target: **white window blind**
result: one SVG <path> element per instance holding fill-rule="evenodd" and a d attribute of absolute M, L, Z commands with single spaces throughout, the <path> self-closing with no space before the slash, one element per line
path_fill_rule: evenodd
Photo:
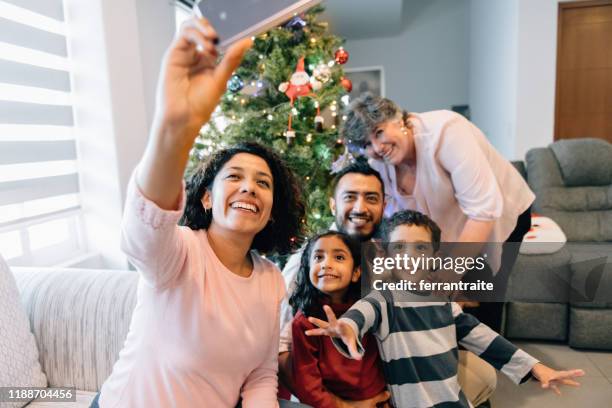
<path fill-rule="evenodd" d="M 70 78 L 70 63 L 67 50 L 67 28 L 65 23 L 62 0 L 0 0 L 0 252 L 10 263 L 18 265 L 41 265 L 58 263 L 76 255 L 81 248 L 79 191 Z"/>

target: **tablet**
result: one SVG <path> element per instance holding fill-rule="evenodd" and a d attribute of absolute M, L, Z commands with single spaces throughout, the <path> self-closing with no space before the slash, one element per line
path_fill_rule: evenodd
<path fill-rule="evenodd" d="M 231 44 L 243 38 L 260 34 L 288 20 L 296 14 L 304 11 L 321 2 L 321 0 L 199 0 L 194 7 L 194 11 L 197 16 L 206 18 L 216 30 L 220 38 L 219 49 L 224 50 Z"/>

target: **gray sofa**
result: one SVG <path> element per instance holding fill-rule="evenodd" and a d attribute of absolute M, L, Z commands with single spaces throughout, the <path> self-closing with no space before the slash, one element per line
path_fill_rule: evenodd
<path fill-rule="evenodd" d="M 545 148 L 532 149 L 527 153 L 525 163 L 515 163 L 536 195 L 536 200 L 532 208 L 533 212 L 553 219 L 561 228 L 567 237 L 568 242 L 560 251 L 546 255 L 520 255 L 512 272 L 508 287 L 505 334 L 511 338 L 553 340 L 568 342 L 571 347 L 612 350 L 612 262 L 606 258 L 612 254 L 612 144 L 599 139 L 575 139 L 558 141 Z"/>
<path fill-rule="evenodd" d="M 39 351 L 41 366 L 47 377 L 49 387 L 76 387 L 76 402 L 49 402 L 33 401 L 26 407 L 37 408 L 49 407 L 58 408 L 87 408 L 104 381 L 109 375 L 123 345 L 129 326 L 133 309 L 135 305 L 138 274 L 132 271 L 12 267 Z"/>

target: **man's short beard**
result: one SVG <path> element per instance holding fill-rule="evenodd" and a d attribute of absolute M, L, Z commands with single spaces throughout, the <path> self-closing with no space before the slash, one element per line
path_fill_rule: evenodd
<path fill-rule="evenodd" d="M 378 225 L 374 224 L 372 231 L 366 235 L 351 233 L 347 231 L 344 227 L 345 223 L 344 222 L 344 218 L 337 216 L 335 220 L 335 223 L 338 230 L 348 235 L 354 239 L 364 242 L 370 240 L 376 233 L 378 229 Z M 347 222 L 351 222 L 348 219 Z"/>

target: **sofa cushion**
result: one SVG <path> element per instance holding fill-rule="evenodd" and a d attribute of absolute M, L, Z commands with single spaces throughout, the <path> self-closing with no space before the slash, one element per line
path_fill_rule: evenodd
<path fill-rule="evenodd" d="M 552 254 L 534 255 L 519 254 L 509 278 L 506 300 L 513 302 L 552 302 L 561 303 L 569 301 L 569 284 L 571 273 L 570 266 L 571 256 L 568 249 L 564 247 Z"/>
<path fill-rule="evenodd" d="M 612 185 L 600 186 L 576 187 L 567 188 L 561 187 L 550 187 L 543 189 L 538 200 L 541 207 L 548 208 L 552 208 L 563 211 L 591 211 L 612 210 Z"/>
<path fill-rule="evenodd" d="M 609 334 L 612 333 L 612 311 L 608 309 L 587 309 L 571 307 L 569 319 L 569 343 L 570 347 L 607 350 L 612 350 L 612 336 Z"/>
<path fill-rule="evenodd" d="M 612 243 L 601 243 L 571 243 L 570 248 L 572 255 L 571 271 L 572 269 L 571 282 L 572 292 L 570 295 L 570 304 L 575 307 L 597 309 L 612 309 L 612 264 L 609 260 L 609 256 L 612 252 Z"/>
<path fill-rule="evenodd" d="M 39 355 L 35 340 L 30 330 L 30 324 L 20 299 L 16 283 L 10 269 L 0 255 L 0 387 L 47 387 L 47 380 L 39 362 Z M 26 403 L 13 403 L 3 402 L 0 406 L 8 408 L 23 407 Z"/>
<path fill-rule="evenodd" d="M 89 408 L 91 402 L 95 396 L 97 392 L 92 392 L 77 390 L 76 393 L 76 401 L 72 402 L 52 402 L 35 400 L 28 404 L 26 408 Z"/>
<path fill-rule="evenodd" d="M 559 163 L 565 186 L 600 186 L 612 184 L 612 144 L 600 139 L 588 138 L 574 139 L 560 140 L 549 145 Z"/>
<path fill-rule="evenodd" d="M 133 271 L 70 269 L 15 268 L 15 275 L 21 295 L 32 324 L 32 329 L 41 353 L 41 361 L 48 378 L 49 385 L 55 387 L 72 386 L 85 391 L 98 391 L 110 373 L 126 338 L 136 300 L 136 292 L 139 275 Z"/>
<path fill-rule="evenodd" d="M 506 325 L 505 336 L 509 338 L 526 339 L 534 339 L 564 341 L 567 339 L 568 323 L 568 308 L 567 304 L 552 303 L 527 303 L 517 302 L 507 304 Z"/>

